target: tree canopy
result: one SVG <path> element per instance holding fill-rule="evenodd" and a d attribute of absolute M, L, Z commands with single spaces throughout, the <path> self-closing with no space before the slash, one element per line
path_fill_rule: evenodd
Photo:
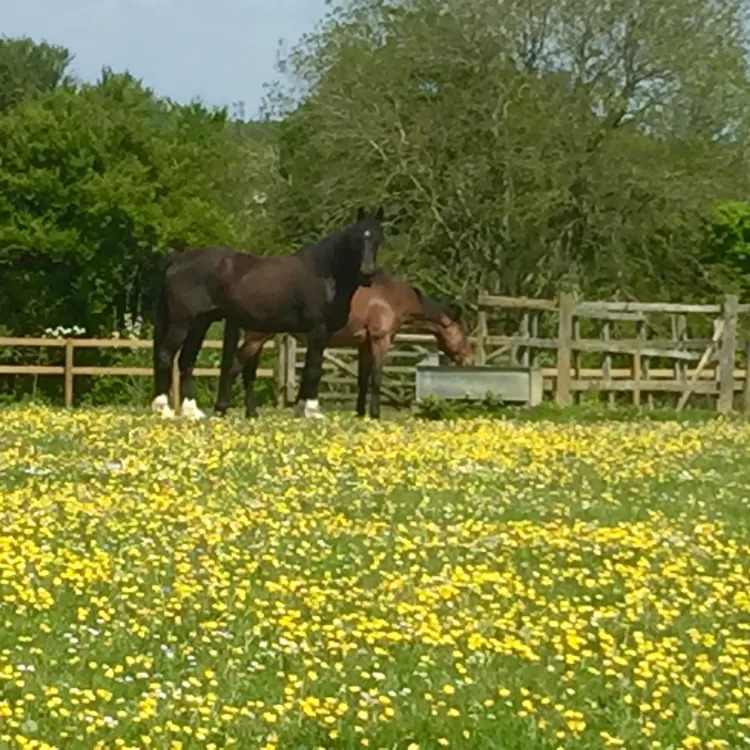
<path fill-rule="evenodd" d="M 339 220 L 352 203 L 385 201 L 390 214 L 388 261 L 433 289 L 470 299 L 482 285 L 511 294 L 553 294 L 563 285 L 592 295 L 681 296 L 716 293 L 719 285 L 697 248 L 706 242 L 705 221 L 718 201 L 744 198 L 748 193 L 747 135 L 750 116 L 744 0 L 571 0 L 469 0 L 348 0 L 283 60 L 283 80 L 269 98 L 268 112 L 284 120 L 281 136 L 282 167 L 288 175 L 287 190 L 276 202 L 297 238 Z"/>
<path fill-rule="evenodd" d="M 71 81 L 66 72 L 73 58 L 67 49 L 45 43 L 36 43 L 28 37 L 14 38 L 0 37 L 0 113 L 6 112 L 25 99 L 38 95 Z"/>
<path fill-rule="evenodd" d="M 387 206 L 387 235 L 381 258 L 389 268 L 431 291 L 470 304 L 480 286 L 508 294 L 553 295 L 563 287 L 591 296 L 704 299 L 730 289 L 749 294 L 750 86 L 748 75 L 747 0 L 353 0 L 344 0 L 280 62 L 281 78 L 269 91 L 264 122 L 242 122 L 196 102 L 181 105 L 159 96 L 129 74 L 104 70 L 96 83 L 82 84 L 69 76 L 70 51 L 27 39 L 0 39 L 0 326 L 9 332 L 36 333 L 51 325 L 82 325 L 91 333 L 107 332 L 144 310 L 144 295 L 154 281 L 154 261 L 170 247 L 223 242 L 260 254 L 287 252 L 350 220 L 359 204 Z"/>
<path fill-rule="evenodd" d="M 23 100 L 0 118 L 0 264 L 5 294 L 0 302 L 3 326 L 12 331 L 39 331 L 52 324 L 81 325 L 91 332 L 116 329 L 127 312 L 134 316 L 142 311 L 144 293 L 153 283 L 155 261 L 174 240 L 187 245 L 215 242 L 242 243 L 253 236 L 243 230 L 243 220 L 254 217 L 234 185 L 240 167 L 251 161 L 251 152 L 244 155 L 227 126 L 226 112 L 194 104 L 182 106 L 158 98 L 129 75 L 105 71 L 97 84 L 58 86 Z M 249 139 L 243 150 L 260 152 L 257 144 Z"/>

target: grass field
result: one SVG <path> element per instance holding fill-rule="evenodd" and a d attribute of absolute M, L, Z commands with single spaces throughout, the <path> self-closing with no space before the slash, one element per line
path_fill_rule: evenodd
<path fill-rule="evenodd" d="M 750 425 L 719 420 L 693 424 L 629 421 L 588 424 L 491 420 L 364 422 L 340 415 L 315 424 L 272 414 L 256 421 L 161 422 L 146 414 L 7 409 L 0 420 L 0 747 L 117 748 L 504 748 L 743 748 L 750 744 Z"/>

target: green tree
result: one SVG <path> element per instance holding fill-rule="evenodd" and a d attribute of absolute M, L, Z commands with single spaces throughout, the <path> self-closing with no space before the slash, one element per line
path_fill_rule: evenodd
<path fill-rule="evenodd" d="M 715 200 L 743 195 L 748 186 L 748 162 L 742 135 L 747 130 L 750 106 L 742 15 L 747 0 L 617 0 L 613 2 L 542 0 L 401 0 L 349 0 L 297 46 L 282 63 L 285 82 L 270 93 L 267 112 L 287 117 L 281 134 L 282 167 L 290 177 L 278 200 L 283 215 L 297 218 L 288 229 L 297 238 L 343 220 L 355 204 L 386 202 L 391 220 L 386 255 L 391 265 L 435 290 L 471 299 L 480 284 L 509 293 L 552 294 L 563 284 L 591 295 L 684 296 L 712 294 L 717 287 L 696 252 L 709 208 Z"/>
<path fill-rule="evenodd" d="M 745 299 L 750 298 L 750 203 L 735 201 L 722 201 L 713 206 L 708 224 L 708 239 L 705 246 L 704 261 L 714 277 L 720 280 L 721 286 L 725 289 L 739 294 Z"/>
<path fill-rule="evenodd" d="M 43 93 L 58 86 L 70 83 L 70 77 L 66 74 L 73 57 L 66 48 L 45 43 L 36 43 L 28 37 L 15 38 L 1 37 L 0 42 L 0 114 L 6 112 L 23 100 Z"/>
<path fill-rule="evenodd" d="M 236 152 L 223 111 L 209 111 L 199 105 L 179 106 L 158 98 L 131 77 L 104 71 L 101 81 L 94 85 L 58 88 L 21 103 L 0 119 L 0 264 L 4 290 L 0 310 L 5 326 L 14 331 L 32 333 L 51 325 L 83 325 L 91 332 L 107 332 L 120 325 L 125 313 L 140 314 L 144 292 L 152 283 L 155 258 L 174 237 L 189 245 L 212 242 L 233 242 L 242 235 L 241 223 L 227 205 L 229 170 Z"/>
<path fill-rule="evenodd" d="M 233 157 L 227 167 L 226 180 L 226 204 L 231 210 L 242 230 L 237 241 L 249 252 L 261 255 L 285 253 L 291 248 L 276 206 L 287 185 L 282 175 L 279 141 L 280 124 L 275 122 L 242 122 L 233 121 L 227 124 L 233 146 Z"/>

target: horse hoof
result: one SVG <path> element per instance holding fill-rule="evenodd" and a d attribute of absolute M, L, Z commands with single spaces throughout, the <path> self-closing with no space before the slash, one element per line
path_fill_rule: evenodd
<path fill-rule="evenodd" d="M 163 394 L 154 398 L 151 405 L 152 412 L 159 414 L 162 417 L 168 419 L 174 418 L 175 414 L 169 404 L 167 395 Z"/>
<path fill-rule="evenodd" d="M 181 415 L 189 419 L 201 420 L 206 418 L 206 414 L 198 408 L 195 399 L 185 399 L 182 404 L 181 409 Z"/>
<path fill-rule="evenodd" d="M 319 404 L 317 399 L 301 401 L 296 404 L 294 411 L 295 416 L 307 418 L 322 419 L 325 417 L 320 410 Z"/>

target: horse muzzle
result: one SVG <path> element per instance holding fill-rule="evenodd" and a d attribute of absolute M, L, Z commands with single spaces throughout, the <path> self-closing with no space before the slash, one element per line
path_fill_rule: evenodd
<path fill-rule="evenodd" d="M 473 350 L 469 349 L 463 349 L 456 354 L 453 358 L 455 363 L 460 366 L 465 367 L 471 367 L 475 365 L 475 356 Z"/>
<path fill-rule="evenodd" d="M 375 273 L 375 267 L 373 266 L 371 267 L 365 267 L 361 268 L 358 277 L 358 281 L 360 286 L 370 287 L 372 284 Z"/>

